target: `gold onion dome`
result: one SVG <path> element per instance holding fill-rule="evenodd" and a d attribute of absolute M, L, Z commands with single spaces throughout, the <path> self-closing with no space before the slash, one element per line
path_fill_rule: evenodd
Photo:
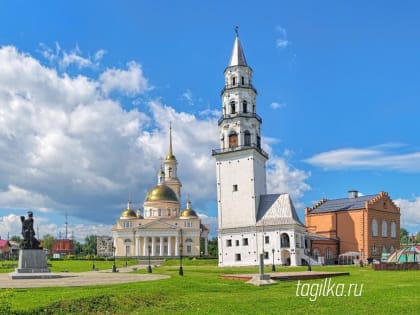
<path fill-rule="evenodd" d="M 189 200 L 187 203 L 187 209 L 183 210 L 181 214 L 181 217 L 185 218 L 188 217 L 197 217 L 197 213 L 192 209 L 191 208 L 191 203 Z"/>
<path fill-rule="evenodd" d="M 146 197 L 145 201 L 174 201 L 178 202 L 178 199 L 174 191 L 168 186 L 164 184 L 159 184 L 150 190 Z"/>
<path fill-rule="evenodd" d="M 121 214 L 120 217 L 123 218 L 136 218 L 137 216 L 135 211 L 131 209 L 131 202 L 129 201 L 127 206 L 127 210 L 126 208 Z"/>

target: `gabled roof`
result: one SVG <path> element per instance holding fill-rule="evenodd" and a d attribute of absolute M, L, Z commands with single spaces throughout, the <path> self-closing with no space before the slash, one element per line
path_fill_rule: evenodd
<path fill-rule="evenodd" d="M 311 208 L 307 208 L 309 214 L 313 214 L 331 212 L 344 211 L 360 209 L 365 209 L 365 203 L 370 201 L 379 195 L 367 195 L 365 196 L 355 197 L 349 198 L 345 198 L 330 200 L 325 199 L 319 202 Z"/>
<path fill-rule="evenodd" d="M 289 194 L 270 194 L 266 195 L 261 195 L 259 205 L 257 216 L 257 226 L 268 225 L 295 224 L 303 225 L 298 216 L 295 209 L 292 201 Z"/>
<path fill-rule="evenodd" d="M 148 222 L 137 227 L 137 229 L 178 229 L 179 227 L 179 226 L 171 224 L 162 220 L 156 219 L 154 220 L 150 220 L 150 222 Z"/>

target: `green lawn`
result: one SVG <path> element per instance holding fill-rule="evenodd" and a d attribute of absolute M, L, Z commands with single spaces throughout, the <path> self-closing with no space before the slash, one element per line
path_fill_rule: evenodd
<path fill-rule="evenodd" d="M 225 280 L 217 278 L 220 273 L 232 273 L 257 272 L 257 268 L 218 268 L 214 260 L 184 260 L 184 277 L 178 275 L 178 261 L 175 260 L 153 269 L 153 273 L 168 274 L 172 278 L 157 281 L 104 286 L 57 288 L 23 289 L 10 289 L 0 291 L 0 314 L 64 314 L 243 314 L 417 314 L 420 308 L 420 273 L 416 271 L 374 271 L 369 267 L 362 268 L 354 266 L 313 267 L 313 270 L 340 271 L 350 271 L 350 276 L 332 278 L 331 282 L 347 288 L 352 284 L 358 284 L 360 296 L 330 296 L 318 296 L 312 303 L 309 296 L 296 296 L 297 281 L 281 281 L 271 286 L 258 287 L 235 280 Z M 53 264 L 53 272 L 66 269 L 70 271 L 91 270 L 91 262 L 69 261 L 55 262 Z M 300 281 L 301 286 L 320 285 L 323 280 Z M 277 268 L 282 271 L 307 270 L 303 267 L 288 268 Z M 118 261 L 117 266 L 125 265 L 125 261 Z M 145 273 L 144 269 L 138 271 L 138 273 Z M 359 289 L 363 283 L 363 292 Z"/>

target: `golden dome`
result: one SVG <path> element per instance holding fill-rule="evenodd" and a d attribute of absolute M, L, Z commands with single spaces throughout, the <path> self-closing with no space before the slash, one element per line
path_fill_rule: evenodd
<path fill-rule="evenodd" d="M 132 202 L 128 201 L 127 209 L 126 209 L 121 213 L 120 218 L 123 219 L 132 218 L 136 218 L 137 216 L 136 212 L 131 209 L 131 203 Z"/>
<path fill-rule="evenodd" d="M 168 186 L 164 184 L 159 184 L 150 190 L 146 197 L 145 201 L 178 201 L 178 199 L 174 191 Z"/>
<path fill-rule="evenodd" d="M 182 211 L 181 217 L 197 217 L 197 215 L 195 211 L 191 209 L 186 209 Z"/>
<path fill-rule="evenodd" d="M 182 211 L 181 216 L 181 218 L 192 217 L 197 217 L 197 216 L 196 212 L 192 209 L 191 208 L 191 202 L 189 199 L 187 202 L 187 207 L 186 209 Z"/>
<path fill-rule="evenodd" d="M 171 153 L 173 152 L 169 152 L 167 156 L 166 157 L 167 162 L 169 160 L 176 160 L 175 156 Z"/>

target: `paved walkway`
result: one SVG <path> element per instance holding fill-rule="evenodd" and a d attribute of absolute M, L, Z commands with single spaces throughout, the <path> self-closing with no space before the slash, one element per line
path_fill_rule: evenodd
<path fill-rule="evenodd" d="M 8 273 L 0 273 L 0 288 L 25 288 L 48 287 L 59 287 L 82 286 L 105 285 L 134 282 L 149 281 L 164 279 L 170 278 L 166 275 L 153 274 L 139 274 L 127 273 L 133 270 L 133 267 L 144 268 L 144 266 L 131 266 L 127 268 L 119 268 L 119 272 L 113 273 L 109 270 L 83 272 L 77 273 L 65 272 L 53 273 L 60 275 L 60 278 L 46 279 L 11 279 Z"/>
<path fill-rule="evenodd" d="M 349 272 L 335 272 L 313 271 L 298 271 L 296 272 L 272 272 L 264 273 L 271 278 L 269 279 L 278 280 L 303 280 L 314 279 L 327 278 L 339 276 L 349 275 Z M 224 279 L 229 279 L 247 281 L 259 276 L 259 274 L 223 274 L 218 277 Z"/>

